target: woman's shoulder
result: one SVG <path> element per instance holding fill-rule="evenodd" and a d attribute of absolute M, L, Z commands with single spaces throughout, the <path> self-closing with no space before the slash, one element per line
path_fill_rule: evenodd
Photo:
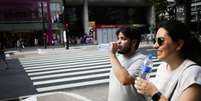
<path fill-rule="evenodd" d="M 186 87 L 187 88 L 193 84 L 196 84 L 201 85 L 201 66 L 198 65 L 194 62 L 189 60 L 187 61 L 188 63 L 187 68 L 183 71 L 182 75 L 180 81 L 181 79 L 180 83 L 181 81 L 181 85 L 183 85 L 183 91 Z"/>
<path fill-rule="evenodd" d="M 195 71 L 196 72 L 200 72 L 201 70 L 201 66 L 196 63 L 193 61 L 186 59 L 185 62 L 185 67 L 184 72 L 191 72 Z"/>

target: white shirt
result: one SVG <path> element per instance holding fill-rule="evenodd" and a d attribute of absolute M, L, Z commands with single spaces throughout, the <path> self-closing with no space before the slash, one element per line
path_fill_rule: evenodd
<path fill-rule="evenodd" d="M 201 67 L 197 65 L 195 65 L 188 67 L 189 65 L 194 64 L 196 64 L 193 61 L 186 59 L 178 68 L 173 71 L 171 71 L 167 70 L 167 65 L 166 63 L 162 63 L 158 68 L 156 76 L 153 80 L 153 82 L 162 94 L 168 98 L 170 98 L 169 97 L 173 91 L 174 86 L 175 88 L 176 82 L 178 82 L 177 86 L 172 97 L 171 101 L 178 101 L 181 95 L 185 89 L 189 87 L 189 86 L 193 84 L 197 84 L 201 85 Z"/>
<path fill-rule="evenodd" d="M 110 77 L 109 90 L 108 101 L 145 101 L 144 96 L 143 96 L 138 93 L 137 92 L 136 87 L 135 89 L 134 85 L 122 85 L 116 77 L 111 68 Z M 130 58 L 126 58 L 122 55 L 121 54 L 117 54 L 117 57 L 123 67 L 127 70 L 130 75 L 134 77 L 136 73 L 137 69 L 141 68 L 140 67 L 143 63 L 145 57 L 144 55 L 140 53 L 137 53 Z"/>

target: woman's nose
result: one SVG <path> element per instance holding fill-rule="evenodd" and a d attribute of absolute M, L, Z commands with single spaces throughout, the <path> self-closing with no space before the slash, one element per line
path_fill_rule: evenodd
<path fill-rule="evenodd" d="M 155 49 L 158 49 L 159 47 L 158 43 L 156 41 L 153 45 L 154 50 Z"/>

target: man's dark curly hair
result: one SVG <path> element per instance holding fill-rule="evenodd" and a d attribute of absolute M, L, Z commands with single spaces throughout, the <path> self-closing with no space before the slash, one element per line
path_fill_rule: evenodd
<path fill-rule="evenodd" d="M 135 48 L 136 49 L 138 49 L 141 39 L 141 31 L 139 29 L 132 27 L 124 27 L 120 28 L 118 31 L 117 29 L 116 35 L 118 36 L 120 32 L 124 34 L 124 36 L 130 39 L 131 41 L 136 40 L 137 40 L 137 42 Z"/>

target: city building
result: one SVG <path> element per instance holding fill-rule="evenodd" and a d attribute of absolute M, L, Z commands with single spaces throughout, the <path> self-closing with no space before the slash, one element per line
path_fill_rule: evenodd
<path fill-rule="evenodd" d="M 0 28 L 1 26 L 0 33 L 1 39 L 8 48 L 12 47 L 16 47 L 16 43 L 18 39 L 23 39 L 25 46 L 35 46 L 35 39 L 37 39 L 39 45 L 45 45 L 43 44 L 52 45 L 52 40 L 56 40 L 61 43 L 63 42 L 63 31 L 66 27 L 70 31 L 66 34 L 68 34 L 70 39 L 74 39 L 76 35 L 80 37 L 84 35 L 84 33 L 88 34 L 91 29 L 90 22 L 94 23 L 93 25 L 109 25 L 144 25 L 146 28 L 149 25 L 154 24 L 154 18 L 153 14 L 152 4 L 146 0 L 22 0 L 18 1 L 14 0 L 0 0 Z"/>
<path fill-rule="evenodd" d="M 201 20 L 201 0 L 192 0 L 191 7 L 191 18 L 192 26 L 196 26 L 197 27 L 192 27 L 192 30 L 197 33 L 199 33 L 200 36 L 201 34 L 201 26 L 200 22 Z"/>
<path fill-rule="evenodd" d="M 34 39 L 37 39 L 40 45 L 44 44 L 44 40 L 43 35 L 44 31 L 48 31 L 45 33 L 54 33 L 55 30 L 58 30 L 57 25 L 53 21 L 57 16 L 58 14 L 62 12 L 62 2 L 58 0 L 22 0 L 18 1 L 14 0 L 1 0 L 0 3 L 0 30 L 1 41 L 5 44 L 7 48 L 16 47 L 16 44 L 17 40 L 22 39 L 25 46 L 34 46 Z M 53 38 L 52 34 L 47 34 L 47 38 L 51 39 Z"/>
<path fill-rule="evenodd" d="M 189 23 L 187 23 L 189 27 L 191 30 L 191 32 L 197 34 L 197 35 L 201 35 L 201 30 L 200 26 L 201 16 L 200 17 L 201 11 L 201 0 L 189 0 L 191 1 L 185 0 L 171 0 L 173 1 L 169 1 L 168 10 L 167 10 L 168 12 L 166 16 L 166 18 L 170 19 L 174 19 L 184 22 L 185 24 L 187 20 L 185 19 L 189 19 Z M 190 8 L 186 7 L 187 6 L 187 2 L 191 2 L 189 4 Z M 189 10 L 189 13 L 190 14 L 186 15 L 188 12 L 185 10 Z"/>

